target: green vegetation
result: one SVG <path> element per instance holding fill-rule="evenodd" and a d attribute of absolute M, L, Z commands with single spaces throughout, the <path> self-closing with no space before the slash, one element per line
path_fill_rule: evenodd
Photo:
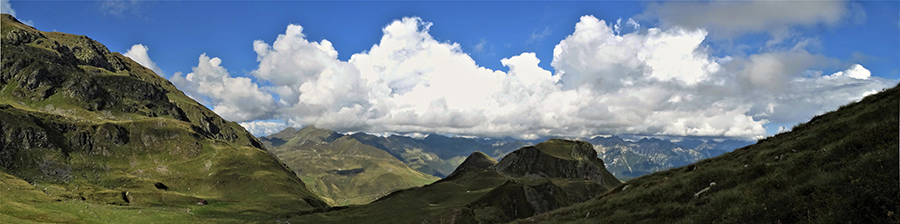
<path fill-rule="evenodd" d="M 225 120 L 188 97 L 154 72 L 84 36 L 39 31 L 3 14 L 0 28 L 2 59 L 0 72 L 0 223 L 263 223 L 288 221 L 292 223 L 488 223 L 511 222 L 646 223 L 834 223 L 839 222 L 900 223 L 900 183 L 898 161 L 900 86 L 867 97 L 794 127 L 792 131 L 759 141 L 754 145 L 690 165 L 646 175 L 621 183 L 607 170 L 589 143 L 556 139 L 510 152 L 508 147 L 528 145 L 522 142 L 489 146 L 476 141 L 436 136 L 420 139 L 393 136 L 384 138 L 361 134 L 346 136 L 313 127 L 282 132 L 259 141 L 236 123 Z M 412 169 L 448 176 L 440 180 Z M 349 206 L 331 207 L 313 192 L 328 196 L 328 204 Z M 488 154 L 474 151 L 478 147 L 489 150 Z M 292 165 L 293 171 L 273 155 Z M 459 153 L 473 152 L 464 159 Z M 505 156 L 499 162 L 490 157 Z"/>
<path fill-rule="evenodd" d="M 57 222 L 102 223 L 203 222 L 268 222 L 287 215 L 323 209 L 328 206 L 304 186 L 302 181 L 263 148 L 262 144 L 239 125 L 225 120 L 179 91 L 168 81 L 120 54 L 110 52 L 102 45 L 84 36 L 43 32 L 18 22 L 12 16 L 4 14 L 2 18 L 2 70 L 0 74 L 0 179 L 1 184 L 0 223 Z"/>
<path fill-rule="evenodd" d="M 340 135 L 333 131 L 307 126 L 299 130 L 291 128 L 261 139 L 267 148 L 297 174 L 314 193 L 322 196 L 330 204 L 337 206 L 356 204 L 366 204 L 397 190 L 423 186 L 438 180 L 439 178 L 416 171 L 412 169 L 385 151 L 361 143 L 352 137 Z"/>
<path fill-rule="evenodd" d="M 365 205 L 335 208 L 328 212 L 292 217 L 289 221 L 293 223 L 424 223 L 474 223 L 481 222 L 490 223 L 507 222 L 545 212 L 592 198 L 620 184 L 610 173 L 601 167 L 595 166 L 596 162 L 602 164 L 588 143 L 563 140 L 553 140 L 514 151 L 498 163 L 484 153 L 478 152 L 472 153 L 460 167 L 446 178 L 434 183 L 422 187 L 398 191 Z M 559 162 L 554 155 L 566 155 L 566 160 L 572 163 L 548 164 L 541 166 L 522 167 L 515 164 L 530 161 Z M 505 170 L 510 167 L 521 167 L 521 172 L 512 173 Z M 582 153 L 592 154 L 594 158 L 582 157 Z M 542 170 L 542 167 L 553 167 L 554 170 Z M 553 156 L 543 152 L 554 152 Z M 568 176 L 564 174 L 578 174 L 575 176 Z M 526 150 L 530 153 L 518 153 Z"/>
<path fill-rule="evenodd" d="M 718 157 L 703 160 L 692 165 L 656 173 L 631 180 L 596 199 L 519 221 L 523 223 L 553 223 L 564 222 L 587 223 L 823 223 L 851 222 L 856 223 L 900 223 L 900 179 L 898 175 L 898 119 L 900 100 L 900 86 L 864 98 L 860 102 L 848 104 L 835 111 L 818 116 L 806 123 L 794 127 L 792 131 L 764 139 L 755 144 Z"/>

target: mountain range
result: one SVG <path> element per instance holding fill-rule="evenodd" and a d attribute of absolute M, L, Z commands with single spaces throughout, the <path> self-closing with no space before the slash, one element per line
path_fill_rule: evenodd
<path fill-rule="evenodd" d="M 603 161 L 598 158 L 592 146 L 588 142 L 553 139 L 533 146 L 525 147 L 509 153 L 499 162 L 481 152 L 474 152 L 456 169 L 448 177 L 426 186 L 398 191 L 365 205 L 336 208 L 331 211 L 298 216 L 290 218 L 289 222 L 318 223 L 424 223 L 428 222 L 465 223 L 493 223 L 506 222 L 539 214 L 587 200 L 621 184 L 615 177 L 604 168 Z"/>
<path fill-rule="evenodd" d="M 356 133 L 349 136 L 363 143 L 386 151 L 418 171 L 438 177 L 447 177 L 467 156 L 476 151 L 484 152 L 493 158 L 498 159 L 512 151 L 525 146 L 533 145 L 538 142 L 513 139 L 509 138 L 501 139 L 483 139 L 459 137 L 449 137 L 437 134 L 430 134 L 424 138 L 414 138 L 406 136 L 392 135 L 382 137 L 363 133 Z"/>
<path fill-rule="evenodd" d="M 696 162 L 702 159 L 715 157 L 742 147 L 752 144 L 752 142 L 736 140 L 712 141 L 714 140 L 704 141 L 693 139 L 676 142 L 655 138 L 643 138 L 637 141 L 628 141 L 616 136 L 596 137 L 586 140 L 592 143 L 600 158 L 606 161 L 608 170 L 621 179 L 626 180 L 655 172 L 683 166 Z"/>
<path fill-rule="evenodd" d="M 675 142 L 650 137 L 631 142 L 615 136 L 579 140 L 543 139 L 532 141 L 451 137 L 433 134 L 423 138 L 369 135 L 364 133 L 342 134 L 312 126 L 290 129 L 257 139 L 235 122 L 226 121 L 145 67 L 85 36 L 39 31 L 4 13 L 0 18 L 0 180 L 0 223 L 485 223 L 836 223 L 840 222 L 893 223 L 900 221 L 900 133 L 900 86 L 884 90 L 814 118 L 783 133 L 756 142 L 683 140 Z"/>

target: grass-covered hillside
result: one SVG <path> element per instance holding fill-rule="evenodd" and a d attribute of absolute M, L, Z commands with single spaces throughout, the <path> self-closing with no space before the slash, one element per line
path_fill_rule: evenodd
<path fill-rule="evenodd" d="M 704 160 L 688 166 L 668 170 L 633 179 L 596 199 L 519 221 L 521 223 L 558 223 L 563 222 L 586 223 L 900 223 L 900 162 L 898 156 L 898 131 L 900 108 L 900 87 L 894 87 L 814 118 L 788 132 L 764 139 L 755 144 L 718 157 Z"/>
<path fill-rule="evenodd" d="M 595 197 L 620 184 L 605 168 L 589 143 L 555 139 L 533 146 L 526 147 L 512 152 L 498 162 L 482 152 L 472 153 L 457 169 L 446 178 L 432 184 L 417 188 L 398 191 L 365 205 L 335 208 L 328 212 L 297 216 L 288 220 L 292 223 L 500 223 L 531 216 L 574 204 Z"/>
<path fill-rule="evenodd" d="M 2 42 L 2 69 L 0 73 L 0 187 L 0 223 L 39 222 L 111 223 L 236 222 L 270 221 L 287 214 L 321 209 L 327 206 L 320 198 L 310 192 L 296 176 L 274 157 L 267 153 L 258 140 L 236 123 L 226 121 L 205 107 L 186 96 L 165 79 L 119 53 L 109 52 L 105 46 L 85 36 L 53 32 L 43 32 L 21 23 L 11 16 L 3 14 L 0 35 Z"/>
<path fill-rule="evenodd" d="M 366 204 L 397 190 L 423 186 L 438 180 L 439 178 L 416 171 L 385 151 L 362 143 L 351 137 L 338 134 L 334 131 L 316 128 L 310 125 L 298 130 L 291 128 L 261 139 L 268 149 L 295 172 L 305 183 L 310 190 L 321 196 L 332 205 Z"/>

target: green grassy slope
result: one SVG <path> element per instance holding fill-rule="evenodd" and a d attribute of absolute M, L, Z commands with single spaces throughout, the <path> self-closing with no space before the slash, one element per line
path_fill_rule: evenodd
<path fill-rule="evenodd" d="M 227 121 L 185 95 L 166 80 L 119 53 L 109 52 L 103 45 L 84 36 L 40 31 L 19 22 L 5 13 L 2 17 L 2 70 L 0 76 L 0 166 L 3 184 L 21 187 L 7 188 L 4 194 L 16 196 L 0 201 L 0 223 L 63 220 L 75 222 L 130 223 L 137 222 L 164 222 L 151 219 L 122 219 L 117 217 L 147 213 L 161 220 L 195 220 L 215 222 L 247 222 L 271 220 L 288 214 L 325 208 L 325 203 L 306 188 L 301 180 L 265 150 L 259 141 L 236 123 Z M 35 190 L 45 192 L 45 196 L 35 196 Z M 209 205 L 196 205 L 201 200 L 209 201 Z"/>
<path fill-rule="evenodd" d="M 898 129 L 900 109 L 900 86 L 864 98 L 859 102 L 846 105 L 835 111 L 818 116 L 786 133 L 782 133 L 718 157 L 703 160 L 692 165 L 656 173 L 631 180 L 599 198 L 520 221 L 522 223 L 554 223 L 563 222 L 586 223 L 844 223 L 900 223 L 900 178 L 898 174 Z"/>
<path fill-rule="evenodd" d="M 385 151 L 363 144 L 349 136 L 343 136 L 332 131 L 308 126 L 298 130 L 291 128 L 261 139 L 268 149 L 282 161 L 295 171 L 311 190 L 321 196 L 333 205 L 366 204 L 397 190 L 421 186 L 432 183 L 440 178 L 419 172 L 408 167 L 399 160 Z"/>
<path fill-rule="evenodd" d="M 581 158 L 575 149 L 583 149 L 582 152 L 594 152 L 589 143 L 563 140 L 552 140 L 547 142 L 515 151 L 511 155 L 523 150 L 535 149 L 540 154 L 531 154 L 527 157 L 516 157 L 522 160 L 513 159 L 520 163 L 529 160 L 548 161 L 547 157 L 558 158 L 542 152 L 552 152 L 558 155 L 568 155 L 565 160 L 573 163 L 566 167 L 570 173 L 582 174 L 583 176 L 564 177 L 553 171 L 542 172 L 538 169 L 527 169 L 528 175 L 504 172 L 504 168 L 496 166 L 513 157 L 508 156 L 498 163 L 483 153 L 477 152 L 470 155 L 460 168 L 446 178 L 423 187 L 398 191 L 369 204 L 335 209 L 329 212 L 309 214 L 288 219 L 292 223 L 499 223 L 531 216 L 589 199 L 617 186 L 619 182 L 608 184 L 604 181 L 594 181 L 598 176 L 611 177 L 611 173 L 599 174 L 588 171 L 606 171 L 601 167 L 593 167 L 597 159 L 595 153 L 593 159 Z M 522 167 L 512 165 L 506 167 Z"/>

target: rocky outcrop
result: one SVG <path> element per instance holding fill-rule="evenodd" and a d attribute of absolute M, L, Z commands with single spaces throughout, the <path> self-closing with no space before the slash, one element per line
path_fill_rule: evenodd
<path fill-rule="evenodd" d="M 513 152 L 507 155 L 497 164 L 491 168 L 503 173 L 514 176 L 561 178 L 572 178 L 589 180 L 606 185 L 620 183 L 616 178 L 604 168 L 603 161 L 596 157 L 596 153 L 590 143 L 579 141 L 574 141 L 554 139 L 534 146 L 526 147 Z"/>

